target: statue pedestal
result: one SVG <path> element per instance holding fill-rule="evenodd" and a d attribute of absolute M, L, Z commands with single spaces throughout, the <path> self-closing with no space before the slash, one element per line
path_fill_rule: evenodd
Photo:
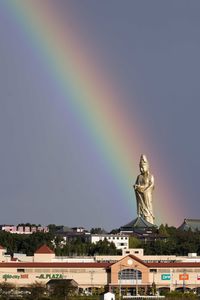
<path fill-rule="evenodd" d="M 146 221 L 146 220 L 139 216 L 140 217 L 138 217 L 129 223 L 125 225 L 120 227 L 120 233 L 134 235 L 142 239 L 149 238 L 147 237 L 152 237 L 156 234 L 157 226 Z"/>

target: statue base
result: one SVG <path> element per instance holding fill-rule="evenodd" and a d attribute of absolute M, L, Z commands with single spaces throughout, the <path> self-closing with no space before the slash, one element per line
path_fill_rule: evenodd
<path fill-rule="evenodd" d="M 132 234 L 137 236 L 138 237 L 143 238 L 154 235 L 156 233 L 157 227 L 155 224 L 152 224 L 150 223 L 140 216 L 133 220 L 129 223 L 121 227 L 120 228 L 120 233 L 123 234 Z"/>

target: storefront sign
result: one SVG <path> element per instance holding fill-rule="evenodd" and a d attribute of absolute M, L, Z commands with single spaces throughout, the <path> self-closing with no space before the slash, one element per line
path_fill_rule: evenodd
<path fill-rule="evenodd" d="M 36 278 L 43 279 L 63 279 L 63 274 L 41 274 L 37 276 L 36 277 Z"/>
<path fill-rule="evenodd" d="M 189 280 L 189 274 L 179 274 L 179 280 Z"/>
<path fill-rule="evenodd" d="M 164 280 L 171 280 L 171 274 L 161 274 L 161 279 Z"/>
<path fill-rule="evenodd" d="M 1 277 L 4 277 L 2 278 L 6 280 L 9 279 L 28 279 L 28 274 L 19 274 L 21 275 L 15 274 L 5 274 Z"/>

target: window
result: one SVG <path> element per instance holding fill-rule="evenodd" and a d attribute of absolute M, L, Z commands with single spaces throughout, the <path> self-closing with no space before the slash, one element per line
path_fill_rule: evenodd
<path fill-rule="evenodd" d="M 150 269 L 150 272 L 153 273 L 157 273 L 157 269 Z"/>
<path fill-rule="evenodd" d="M 17 269 L 17 272 L 24 273 L 25 271 L 25 269 Z"/>
<path fill-rule="evenodd" d="M 142 279 L 142 272 L 138 270 L 134 269 L 125 269 L 121 271 L 118 274 L 118 279 L 121 280 L 131 280 L 135 279 L 140 280 Z"/>

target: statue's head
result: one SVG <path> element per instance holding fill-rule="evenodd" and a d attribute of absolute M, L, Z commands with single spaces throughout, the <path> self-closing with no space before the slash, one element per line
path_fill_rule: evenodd
<path fill-rule="evenodd" d="M 140 158 L 140 162 L 139 164 L 140 170 L 142 174 L 148 172 L 149 170 L 149 164 L 147 159 L 145 155 L 143 153 Z"/>

